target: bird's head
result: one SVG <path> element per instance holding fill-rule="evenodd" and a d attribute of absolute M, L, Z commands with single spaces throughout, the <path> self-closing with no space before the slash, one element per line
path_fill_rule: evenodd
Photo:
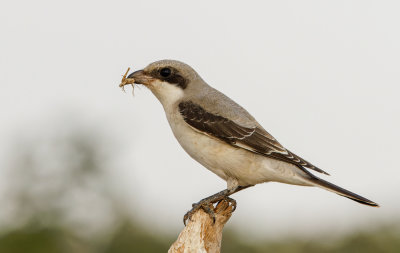
<path fill-rule="evenodd" d="M 137 84 L 142 84 L 151 90 L 152 92 L 160 101 L 164 105 L 172 104 L 179 100 L 186 94 L 195 92 L 194 89 L 198 88 L 204 83 L 194 69 L 192 69 L 188 64 L 173 60 L 162 60 L 150 64 L 142 70 L 135 71 L 128 76 L 128 78 L 133 78 Z"/>

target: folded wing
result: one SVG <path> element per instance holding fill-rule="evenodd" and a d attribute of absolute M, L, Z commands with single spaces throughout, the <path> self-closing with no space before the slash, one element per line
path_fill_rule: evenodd
<path fill-rule="evenodd" d="M 240 148 L 275 159 L 293 164 L 297 166 L 301 169 L 308 168 L 324 174 L 330 175 L 305 160 L 286 149 L 273 137 L 263 129 L 259 127 L 244 127 L 227 118 L 208 112 L 198 105 L 190 101 L 189 101 L 179 103 L 179 110 L 185 122 L 197 130 L 205 134 L 221 140 L 233 146 Z"/>

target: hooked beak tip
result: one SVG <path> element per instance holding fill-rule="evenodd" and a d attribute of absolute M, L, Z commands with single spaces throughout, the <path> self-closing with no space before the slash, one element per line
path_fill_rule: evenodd
<path fill-rule="evenodd" d="M 139 84 L 147 85 L 151 83 L 153 81 L 153 77 L 150 76 L 145 73 L 144 70 L 139 70 L 129 74 L 130 75 L 126 78 L 130 78 L 134 79 L 134 83 Z"/>
<path fill-rule="evenodd" d="M 130 74 L 129 74 L 127 78 L 135 78 L 135 75 L 137 77 L 139 75 L 143 74 L 143 70 L 139 70 L 134 72 Z"/>

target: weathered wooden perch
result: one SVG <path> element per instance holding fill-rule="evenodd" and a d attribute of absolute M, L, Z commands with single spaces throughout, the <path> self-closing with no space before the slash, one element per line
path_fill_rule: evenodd
<path fill-rule="evenodd" d="M 196 212 L 192 217 L 192 220 L 188 220 L 186 227 L 182 230 L 177 239 L 172 245 L 167 253 L 189 253 L 193 252 L 200 253 L 216 253 L 220 252 L 222 237 L 222 232 L 224 226 L 231 216 L 233 208 L 226 200 L 221 200 L 214 209 L 216 219 L 214 225 L 211 217 L 201 209 Z"/>

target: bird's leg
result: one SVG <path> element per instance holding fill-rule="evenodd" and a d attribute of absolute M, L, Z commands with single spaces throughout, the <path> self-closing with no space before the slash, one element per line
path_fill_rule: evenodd
<path fill-rule="evenodd" d="M 233 207 L 232 212 L 235 211 L 236 207 L 236 201 L 233 199 L 229 197 L 231 195 L 239 191 L 249 187 L 253 185 L 248 185 L 250 186 L 239 186 L 233 189 L 227 189 L 219 192 L 201 200 L 197 203 L 192 204 L 192 209 L 187 212 L 184 216 L 183 221 L 186 227 L 186 221 L 187 219 L 191 219 L 192 216 L 197 210 L 202 209 L 207 213 L 208 213 L 213 220 L 214 224 L 215 222 L 215 215 L 213 209 L 213 204 L 218 202 L 222 200 L 225 200 L 229 202 Z"/>

